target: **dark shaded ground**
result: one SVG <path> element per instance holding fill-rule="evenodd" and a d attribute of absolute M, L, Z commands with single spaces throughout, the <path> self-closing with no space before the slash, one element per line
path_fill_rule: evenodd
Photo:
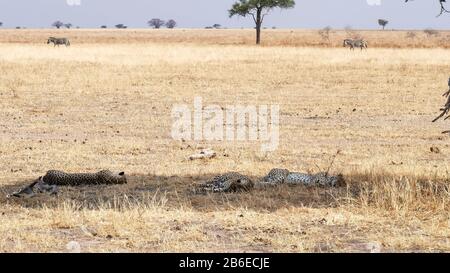
<path fill-rule="evenodd" d="M 335 207 L 346 204 L 346 198 L 352 198 L 354 202 L 367 191 L 375 192 L 366 196 L 373 198 L 373 204 L 379 197 L 377 193 L 383 195 L 389 194 L 381 186 L 386 186 L 385 181 L 392 181 L 392 177 L 386 177 L 370 175 L 355 175 L 349 178 L 347 186 L 338 188 L 328 188 L 282 185 L 275 187 L 258 187 L 247 193 L 196 194 L 192 191 L 195 185 L 210 179 L 216 175 L 211 174 L 203 176 L 170 177 L 147 175 L 129 175 L 129 183 L 125 185 L 103 186 L 61 187 L 58 196 L 39 195 L 34 198 L 28 199 L 6 198 L 7 194 L 27 185 L 32 181 L 18 181 L 7 186 L 0 186 L 0 203 L 29 208 L 52 208 L 61 206 L 68 203 L 74 208 L 85 209 L 111 208 L 121 210 L 135 205 L 144 206 L 162 206 L 168 209 L 181 207 L 202 212 L 207 212 L 240 208 L 246 208 L 257 211 L 268 212 L 273 212 L 279 209 L 296 207 L 325 208 Z M 272 229 L 260 230 L 263 234 L 285 234 L 290 237 L 291 232 L 301 232 L 301 236 L 306 237 L 318 227 L 331 238 L 319 238 L 313 252 L 333 252 L 338 250 L 348 252 L 442 252 L 446 250 L 445 245 L 448 239 L 429 235 L 429 239 L 443 244 L 432 250 L 423 249 L 419 246 L 414 246 L 400 251 L 393 246 L 383 245 L 376 241 L 367 240 L 366 232 L 380 232 L 376 224 L 364 228 L 347 224 L 332 224 L 325 218 L 311 218 L 297 231 Z M 434 182 L 415 180 L 408 182 L 404 179 L 398 179 L 393 185 L 406 192 L 405 187 L 411 191 L 411 184 L 417 185 L 415 194 L 419 194 L 424 198 L 430 198 L 438 196 L 448 196 L 449 181 Z M 81 229 L 71 230 L 63 228 L 60 235 L 64 239 L 71 238 L 91 247 L 107 243 L 110 239 L 90 234 L 86 235 L 86 231 Z M 223 245 L 217 246 L 216 251 L 232 251 L 234 242 L 228 238 L 234 237 L 234 231 L 227 230 L 222 227 L 214 227 L 206 232 L 220 237 L 224 240 Z M 264 237 L 253 235 L 255 240 L 246 248 L 235 251 L 262 252 L 272 252 L 270 242 Z M 405 228 L 405 232 L 423 232 L 413 225 Z M 174 219 L 174 231 L 182 230 L 183 225 Z M 401 219 L 393 220 L 392 225 L 398 227 L 402 227 Z M 297 245 L 293 245 L 291 251 L 296 252 Z M 148 251 L 159 251 L 152 248 Z M 246 219 L 244 213 L 241 219 Z M 242 230 L 243 233 L 252 231 Z M 253 176 L 254 181 L 259 179 Z M 79 239 L 84 237 L 86 241 Z"/>
<path fill-rule="evenodd" d="M 17 205 L 25 207 L 38 208 L 44 206 L 48 208 L 60 206 L 63 202 L 71 202 L 79 208 L 95 209 L 100 207 L 107 208 L 121 209 L 136 205 L 153 206 L 164 206 L 170 208 L 190 208 L 200 211 L 212 211 L 242 207 L 259 211 L 275 211 L 282 208 L 299 207 L 319 208 L 334 207 L 350 202 L 354 204 L 362 203 L 387 210 L 395 209 L 399 207 L 422 208 L 436 207 L 436 201 L 442 206 L 447 208 L 450 189 L 450 179 L 415 177 L 399 177 L 381 173 L 379 174 L 368 173 L 345 176 L 346 185 L 334 188 L 320 187 L 310 187 L 299 185 L 284 185 L 269 187 L 260 187 L 257 182 L 255 188 L 249 192 L 233 193 L 217 193 L 199 194 L 194 192 L 195 186 L 211 179 L 218 174 L 199 176 L 174 176 L 132 175 L 128 176 L 128 184 L 123 185 L 99 186 L 60 187 L 58 197 L 42 194 L 30 199 L 7 198 L 7 195 L 31 183 L 33 179 L 26 181 L 19 181 L 0 186 L 0 203 Z M 259 181 L 260 177 L 249 177 L 254 181 Z"/>
<path fill-rule="evenodd" d="M 7 198 L 8 195 L 33 181 L 19 181 L 6 186 L 0 186 L 0 203 L 15 204 L 33 208 L 45 206 L 50 207 L 58 206 L 63 202 L 73 202 L 81 208 L 95 209 L 99 207 L 110 207 L 119 209 L 123 207 L 136 204 L 153 206 L 154 205 L 163 205 L 169 207 L 187 207 L 202 211 L 211 211 L 221 208 L 245 207 L 250 209 L 272 211 L 287 207 L 332 207 L 337 206 L 337 196 L 346 196 L 347 188 L 316 188 L 312 187 L 283 185 L 274 187 L 257 187 L 250 192 L 236 193 L 221 193 L 199 194 L 193 191 L 195 185 L 211 179 L 214 175 L 181 177 L 175 176 L 170 177 L 134 175 L 128 177 L 128 184 L 124 185 L 103 186 L 61 187 L 57 197 L 41 194 L 31 199 Z M 255 181 L 259 178 L 252 177 Z"/>

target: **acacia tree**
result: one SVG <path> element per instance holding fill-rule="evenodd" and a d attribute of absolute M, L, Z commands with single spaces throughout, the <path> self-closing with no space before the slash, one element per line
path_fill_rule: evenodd
<path fill-rule="evenodd" d="M 386 26 L 389 22 L 390 21 L 383 19 L 379 19 L 378 22 L 379 25 L 382 26 L 382 27 L 384 31 Z"/>
<path fill-rule="evenodd" d="M 428 28 L 424 30 L 424 32 L 427 36 L 429 38 L 433 36 L 439 36 L 439 32 L 438 31 L 431 28 Z"/>
<path fill-rule="evenodd" d="M 52 26 L 58 28 L 56 29 L 60 29 L 64 24 L 64 23 L 58 20 L 59 21 L 55 21 L 52 25 Z"/>
<path fill-rule="evenodd" d="M 166 25 L 167 28 L 172 29 L 176 27 L 177 25 L 176 21 L 172 19 L 171 19 L 167 21 L 165 25 Z"/>
<path fill-rule="evenodd" d="M 148 21 L 148 25 L 155 28 L 156 29 L 158 29 L 165 24 L 164 20 L 162 20 L 158 18 L 155 18 Z"/>
<path fill-rule="evenodd" d="M 239 0 L 238 2 L 234 3 L 232 7 L 229 11 L 229 16 L 232 17 L 236 15 L 244 17 L 248 16 L 252 17 L 255 23 L 256 27 L 256 44 L 260 44 L 261 38 L 261 27 L 263 23 L 265 17 L 272 9 L 276 8 L 287 9 L 292 8 L 296 5 L 294 0 Z"/>
<path fill-rule="evenodd" d="M 69 23 L 64 24 L 64 28 L 65 27 L 68 29 L 72 28 L 73 24 Z"/>
<path fill-rule="evenodd" d="M 330 33 L 332 30 L 333 29 L 329 26 L 328 26 L 324 28 L 318 31 L 318 32 L 322 39 L 323 40 L 329 43 L 330 43 Z"/>
<path fill-rule="evenodd" d="M 3 26 L 3 22 L 0 22 L 0 27 Z"/>
<path fill-rule="evenodd" d="M 439 110 L 441 110 L 441 114 L 432 121 L 436 122 L 445 116 L 447 116 L 443 119 L 446 120 L 450 118 L 450 114 L 449 116 L 450 110 L 450 78 L 448 82 L 449 90 L 442 95 L 447 98 L 445 105 Z M 442 15 L 444 13 L 450 13 L 450 11 L 445 8 L 444 3 L 446 3 L 446 0 L 438 0 L 441 8 L 440 13 L 436 16 L 438 17 Z M 434 35 L 438 35 L 439 33 L 438 32 L 431 29 L 426 29 L 424 32 L 429 36 Z M 450 134 L 450 130 L 442 132 L 444 134 Z M 406 3 L 410 0 L 405 0 Z"/>

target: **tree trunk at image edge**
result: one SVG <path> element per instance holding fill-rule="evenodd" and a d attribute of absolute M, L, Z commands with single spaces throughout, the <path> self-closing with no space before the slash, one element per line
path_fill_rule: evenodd
<path fill-rule="evenodd" d="M 262 18 L 261 16 L 262 10 L 260 9 L 257 10 L 256 23 L 256 44 L 258 44 L 259 46 L 261 39 L 261 34 Z"/>

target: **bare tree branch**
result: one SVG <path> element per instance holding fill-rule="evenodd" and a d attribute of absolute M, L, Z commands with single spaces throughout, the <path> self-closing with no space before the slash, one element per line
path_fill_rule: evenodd
<path fill-rule="evenodd" d="M 266 15 L 268 15 L 270 10 L 266 10 L 262 15 L 261 20 L 261 25 L 264 21 L 264 19 Z"/>
<path fill-rule="evenodd" d="M 446 115 L 448 115 L 448 116 L 443 119 L 446 120 L 450 118 L 449 111 L 450 113 L 450 78 L 448 84 L 449 86 L 449 90 L 443 94 L 444 95 L 442 96 L 447 98 L 447 102 L 445 103 L 444 107 L 440 109 L 441 113 L 440 115 L 433 120 L 434 123 Z"/>
<path fill-rule="evenodd" d="M 248 13 L 252 16 L 255 23 L 256 24 L 257 24 L 257 20 L 254 13 L 250 12 Z"/>
<path fill-rule="evenodd" d="M 438 17 L 442 15 L 444 13 L 450 13 L 450 11 L 445 8 L 444 3 L 446 3 L 446 0 L 438 0 L 440 4 L 441 9 L 439 14 L 435 17 Z M 412 0 L 405 0 L 406 3 L 410 1 L 414 1 Z"/>
<path fill-rule="evenodd" d="M 441 10 L 438 16 L 437 17 L 441 16 L 444 12 L 446 13 L 450 13 L 449 9 L 448 11 L 444 6 L 444 2 L 445 4 L 446 0 L 439 0 L 440 2 Z"/>

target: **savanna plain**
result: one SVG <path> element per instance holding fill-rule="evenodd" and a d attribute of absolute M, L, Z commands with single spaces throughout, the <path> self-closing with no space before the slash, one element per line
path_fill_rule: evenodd
<path fill-rule="evenodd" d="M 450 128 L 450 122 L 431 123 L 446 100 L 441 95 L 446 91 L 450 68 L 450 33 L 440 32 L 430 37 L 421 31 L 332 31 L 328 38 L 312 30 L 263 30 L 263 45 L 253 46 L 253 30 L 0 30 L 0 252 L 61 252 L 74 251 L 96 252 L 450 252 L 450 136 L 440 133 Z M 276 152 L 262 152 L 258 141 L 223 142 L 177 141 L 171 137 L 173 105 L 185 104 L 193 108 L 194 97 L 201 97 L 204 105 L 280 105 L 280 142 Z M 315 173 L 329 169 L 332 174 L 343 174 L 347 185 L 335 188 L 322 188 L 284 185 L 241 193 L 199 195 L 191 192 L 192 186 L 216 175 L 236 171 L 257 179 L 278 167 L 294 171 Z M 127 172 L 129 180 L 127 185 L 62 188 L 58 196 L 40 196 L 28 199 L 7 198 L 8 194 L 52 169 L 74 172 L 94 172 L 104 169 Z M 365 51 L 344 49 L 341 41 L 349 35 L 358 35 L 368 40 L 369 48 Z M 190 161 L 189 155 L 208 147 L 217 152 L 216 158 Z M 46 44 L 48 36 L 69 37 L 72 45 L 66 48 Z"/>

